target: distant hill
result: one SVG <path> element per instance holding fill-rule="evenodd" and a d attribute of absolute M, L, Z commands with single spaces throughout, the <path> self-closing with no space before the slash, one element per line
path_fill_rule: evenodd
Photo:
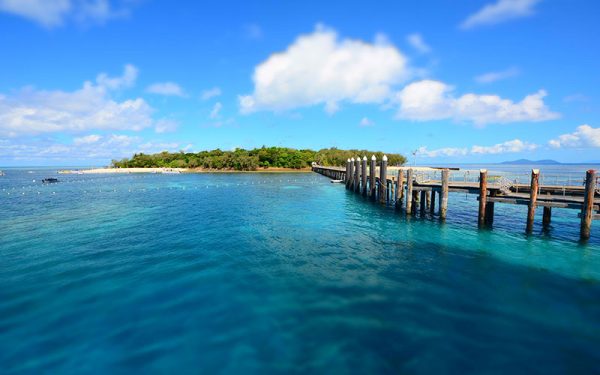
<path fill-rule="evenodd" d="M 517 159 L 519 160 L 509 161 L 505 161 L 500 164 L 522 165 L 556 165 L 561 164 L 560 162 L 553 160 L 548 159 L 540 160 L 534 161 L 536 160 L 522 159 Z"/>

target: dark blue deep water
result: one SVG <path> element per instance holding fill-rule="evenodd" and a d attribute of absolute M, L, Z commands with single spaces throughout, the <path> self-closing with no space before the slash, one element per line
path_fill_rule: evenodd
<path fill-rule="evenodd" d="M 38 181 L 55 171 L 8 169 L 0 181 L 0 374 L 240 373 L 245 374 L 292 373 L 546 373 L 592 373 L 600 370 L 600 223 L 595 222 L 590 243 L 579 243 L 576 211 L 555 209 L 552 228 L 543 232 L 538 216 L 534 235 L 524 236 L 526 207 L 497 204 L 493 230 L 476 230 L 477 200 L 452 193 L 445 225 L 430 217 L 408 219 L 391 209 L 372 204 L 317 174 L 60 175 L 61 183 L 43 187 Z"/>

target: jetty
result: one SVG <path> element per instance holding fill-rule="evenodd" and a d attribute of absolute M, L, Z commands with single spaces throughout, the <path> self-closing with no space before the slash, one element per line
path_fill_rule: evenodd
<path fill-rule="evenodd" d="M 600 180 L 595 170 L 589 170 L 580 179 L 561 176 L 545 176 L 541 179 L 540 169 L 532 169 L 525 182 L 523 176 L 516 178 L 500 175 L 490 176 L 485 168 L 475 173 L 464 173 L 457 168 L 431 167 L 389 167 L 386 155 L 378 162 L 374 155 L 369 161 L 365 156 L 346 160 L 346 167 L 323 166 L 313 163 L 312 170 L 335 180 L 343 180 L 347 189 L 379 203 L 394 206 L 407 215 L 414 215 L 427 213 L 438 216 L 441 221 L 446 220 L 448 209 L 448 196 L 451 192 L 477 195 L 479 203 L 478 214 L 478 226 L 489 227 L 493 222 L 496 203 L 501 204 L 523 205 L 528 207 L 525 228 L 526 233 L 530 234 L 533 230 L 536 208 L 543 208 L 542 224 L 545 228 L 552 222 L 552 208 L 563 208 L 577 210 L 580 221 L 580 239 L 585 240 L 590 238 L 592 220 L 600 220 Z"/>

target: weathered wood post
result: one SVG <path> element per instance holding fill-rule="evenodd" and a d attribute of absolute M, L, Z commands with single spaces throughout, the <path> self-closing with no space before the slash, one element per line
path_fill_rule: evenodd
<path fill-rule="evenodd" d="M 376 159 L 375 155 L 372 155 L 370 163 L 370 171 L 369 169 L 370 175 L 369 180 L 370 196 L 372 200 L 376 200 Z"/>
<path fill-rule="evenodd" d="M 412 169 L 408 169 L 407 174 L 407 181 L 406 202 L 406 212 L 409 216 L 410 215 L 412 214 L 412 210 L 413 190 L 413 171 Z"/>
<path fill-rule="evenodd" d="M 430 213 L 433 215 L 435 212 L 436 192 L 437 193 L 436 191 L 432 189 L 431 194 L 430 210 Z"/>
<path fill-rule="evenodd" d="M 398 169 L 398 177 L 396 191 L 396 205 L 397 209 L 402 207 L 402 203 L 404 192 L 404 184 L 403 179 L 404 175 L 402 169 Z"/>
<path fill-rule="evenodd" d="M 349 188 L 351 179 L 350 163 L 350 159 L 347 159 L 346 165 L 345 184 L 347 189 Z"/>
<path fill-rule="evenodd" d="M 363 156 L 362 163 L 362 168 L 361 166 L 362 174 L 362 195 L 365 196 L 367 195 L 367 157 L 365 156 Z"/>
<path fill-rule="evenodd" d="M 354 172 L 355 174 L 354 165 L 354 158 L 351 158 L 350 161 L 350 172 L 349 185 L 349 189 L 352 190 L 353 190 L 354 186 Z"/>
<path fill-rule="evenodd" d="M 526 231 L 527 233 L 531 233 L 533 229 L 533 225 L 534 221 L 535 211 L 537 204 L 536 202 L 537 200 L 539 184 L 539 169 L 532 169 L 530 189 L 530 198 L 528 208 L 527 220 Z"/>
<path fill-rule="evenodd" d="M 488 202 L 486 203 L 485 216 L 485 224 L 489 226 L 493 225 L 494 217 L 494 210 L 495 202 L 491 201 L 493 202 Z M 490 191 L 490 196 L 492 197 L 496 196 L 496 191 Z"/>
<path fill-rule="evenodd" d="M 595 170 L 588 170 L 586 173 L 585 187 L 584 200 L 581 213 L 581 220 L 580 237 L 582 240 L 586 240 L 590 238 L 591 226 L 594 210 L 593 212 L 594 202 L 595 187 L 596 181 Z"/>
<path fill-rule="evenodd" d="M 551 221 L 551 211 L 552 211 L 551 207 L 544 206 L 543 209 L 543 218 L 542 223 L 543 227 L 547 227 L 550 225 Z"/>
<path fill-rule="evenodd" d="M 380 203 L 385 203 L 386 198 L 387 194 L 387 162 L 388 160 L 386 155 L 384 155 L 380 164 Z"/>
<path fill-rule="evenodd" d="M 354 189 L 352 189 L 356 192 L 360 192 L 360 184 L 361 164 L 361 160 L 358 156 L 355 160 L 354 171 L 355 169 L 354 182 Z"/>
<path fill-rule="evenodd" d="M 487 170 L 481 168 L 480 173 L 480 182 L 479 201 L 478 224 L 480 227 L 485 225 L 486 219 L 486 215 L 487 193 Z"/>
<path fill-rule="evenodd" d="M 449 171 L 447 168 L 442 170 L 442 176 L 440 198 L 440 219 L 445 220 L 447 212 L 448 201 L 449 181 Z"/>

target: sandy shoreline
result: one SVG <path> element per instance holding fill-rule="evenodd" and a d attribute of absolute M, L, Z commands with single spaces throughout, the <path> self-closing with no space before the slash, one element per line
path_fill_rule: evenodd
<path fill-rule="evenodd" d="M 262 168 L 252 171 L 222 170 L 217 170 L 194 168 L 196 169 L 180 168 L 95 168 L 91 169 L 65 170 L 59 170 L 59 174 L 123 174 L 140 173 L 163 174 L 195 173 L 302 173 L 311 172 L 310 168 L 297 169 L 285 168 Z"/>

